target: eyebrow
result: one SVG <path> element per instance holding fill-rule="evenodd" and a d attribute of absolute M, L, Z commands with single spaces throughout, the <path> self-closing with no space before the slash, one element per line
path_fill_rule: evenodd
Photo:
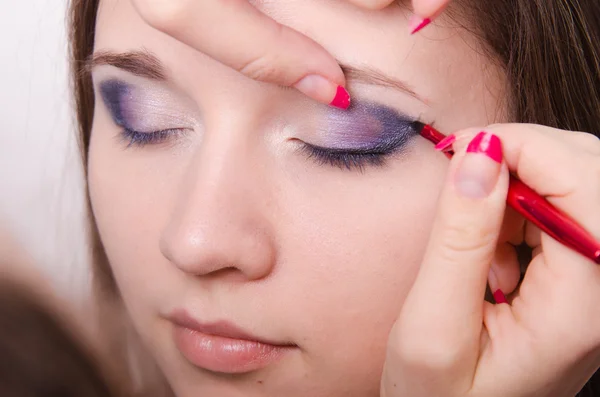
<path fill-rule="evenodd" d="M 86 62 L 85 68 L 89 71 L 98 66 L 105 65 L 109 65 L 121 69 L 134 75 L 155 80 L 162 81 L 167 80 L 167 76 L 166 69 L 157 57 L 149 51 L 143 50 L 118 53 L 109 51 L 99 51 L 93 54 Z M 340 65 L 345 75 L 348 80 L 371 85 L 393 88 L 411 96 L 418 100 L 423 101 L 409 84 L 401 80 L 392 77 L 379 70 L 369 67 L 359 67 L 346 64 L 339 62 Z"/>
<path fill-rule="evenodd" d="M 347 79 L 351 81 L 354 81 L 366 84 L 392 88 L 396 89 L 417 99 L 423 101 L 409 84 L 404 81 L 392 77 L 379 70 L 367 66 L 361 67 L 353 66 L 338 62 L 340 65 Z"/>
<path fill-rule="evenodd" d="M 167 74 L 165 68 L 157 57 L 148 51 L 135 51 L 119 53 L 107 51 L 97 51 L 86 62 L 85 69 L 90 72 L 94 68 L 103 65 L 109 65 L 121 69 L 134 75 L 154 80 L 163 81 L 167 79 Z"/>

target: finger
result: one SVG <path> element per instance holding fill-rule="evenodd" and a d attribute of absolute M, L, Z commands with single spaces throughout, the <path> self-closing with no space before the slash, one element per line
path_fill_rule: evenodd
<path fill-rule="evenodd" d="M 506 294 L 512 293 L 516 288 L 520 279 L 520 267 L 515 247 L 511 244 L 507 243 L 503 243 L 498 245 L 497 249 L 494 255 L 488 279 L 491 291 L 497 292 L 499 290 Z"/>
<path fill-rule="evenodd" d="M 561 209 L 589 226 L 589 230 L 598 237 L 600 233 L 600 215 L 597 210 L 597 201 L 592 198 L 600 196 L 600 139 L 588 133 L 565 131 L 544 126 L 525 124 L 498 124 L 486 127 L 486 130 L 498 135 L 502 139 L 506 163 L 522 181 Z M 472 128 L 455 133 L 457 138 L 453 146 L 457 151 L 463 148 L 479 129 Z"/>
<path fill-rule="evenodd" d="M 511 208 L 507 208 L 505 212 L 502 226 L 498 240 L 498 245 L 494 255 L 488 279 L 489 285 L 492 292 L 500 291 L 504 294 L 510 294 L 515 290 L 519 282 L 521 274 L 519 261 L 516 246 L 522 244 L 524 240 L 525 219 Z"/>
<path fill-rule="evenodd" d="M 309 38 L 290 28 L 278 23 L 261 12 L 246 0 L 215 1 L 179 0 L 131 0 L 143 19 L 151 26 L 198 50 L 254 79 L 286 86 L 293 86 L 310 97 L 333 106 L 344 108 L 349 107 L 349 95 L 344 88 L 345 80 L 342 70 L 333 57 L 321 46 Z"/>
<path fill-rule="evenodd" d="M 530 247 L 534 249 L 541 245 L 541 232 L 539 228 L 535 225 L 527 221 L 525 228 L 525 243 Z"/>
<path fill-rule="evenodd" d="M 523 243 L 524 239 L 525 231 L 525 225 L 526 223 L 524 218 L 512 208 L 508 207 L 505 212 L 503 224 L 499 239 L 501 243 L 507 242 L 514 246 L 516 246 Z"/>
<path fill-rule="evenodd" d="M 450 0 L 413 0 L 412 3 L 414 12 L 418 15 L 424 17 L 430 17 L 435 15 L 439 13 L 449 4 Z"/>
<path fill-rule="evenodd" d="M 516 124 L 507 124 L 488 127 L 503 140 L 505 160 L 509 168 L 526 184 L 579 224 L 598 240 L 600 239 L 600 212 L 597 207 L 600 200 L 600 156 L 594 154 L 600 144 L 600 140 L 593 139 L 586 142 L 586 150 L 581 143 L 582 135 L 574 134 L 575 140 L 569 140 L 569 133 L 545 127 Z M 519 290 L 519 302 L 513 309 L 514 314 L 531 329 L 537 329 L 539 339 L 549 344 L 558 342 L 556 336 L 568 332 L 574 324 L 587 324 L 576 340 L 563 340 L 563 347 L 576 350 L 585 348 L 587 343 L 599 341 L 600 322 L 596 308 L 600 293 L 598 286 L 600 279 L 600 267 L 575 251 L 564 246 L 543 232 L 536 242 L 536 229 L 531 229 L 532 236 L 526 236 L 530 244 L 536 246 L 533 251 L 534 256 Z"/>
<path fill-rule="evenodd" d="M 518 125 L 531 131 L 534 131 L 543 136 L 549 137 L 558 140 L 563 144 L 574 149 L 581 150 L 593 155 L 600 155 L 600 138 L 591 133 L 578 131 L 567 131 L 540 125 L 530 124 L 497 124 L 488 126 L 489 131 L 498 128 L 504 129 L 507 126 L 514 126 Z"/>
<path fill-rule="evenodd" d="M 412 34 L 416 33 L 427 25 L 441 13 L 449 3 L 451 0 L 412 0 L 414 15 L 411 19 L 409 24 L 409 28 Z"/>
<path fill-rule="evenodd" d="M 373 10 L 377 10 L 382 9 L 386 7 L 395 2 L 395 0 L 347 0 L 350 2 L 362 8 Z"/>
<path fill-rule="evenodd" d="M 448 382 L 458 382 L 471 381 L 477 359 L 482 323 L 483 302 L 490 268 L 503 220 L 508 182 L 508 171 L 502 160 L 501 140 L 491 134 L 481 133 L 470 144 L 465 155 L 455 156 L 452 160 L 448 179 L 441 196 L 438 211 L 424 260 L 414 285 L 406 300 L 398 324 L 398 336 L 401 354 L 405 352 L 411 361 L 442 360 L 444 364 L 440 370 L 459 367 L 471 372 L 462 376 L 445 377 Z M 452 388 L 467 386 L 450 384 L 441 386 Z"/>
<path fill-rule="evenodd" d="M 494 124 L 483 128 L 491 131 L 497 128 L 503 129 L 507 126 L 514 126 L 518 125 L 530 131 L 534 131 L 544 136 L 560 141 L 561 144 L 576 150 L 581 150 L 589 154 L 596 155 L 600 155 L 600 138 L 591 133 L 576 131 L 568 131 L 552 128 L 545 126 L 530 124 Z M 460 131 L 456 133 L 456 139 L 452 146 L 458 149 L 466 146 L 476 133 L 480 131 L 482 127 L 477 128 L 471 128 Z"/>
<path fill-rule="evenodd" d="M 489 130 L 502 138 L 505 158 L 510 169 L 514 171 L 521 180 L 540 194 L 547 197 L 552 203 L 573 217 L 600 239 L 600 214 L 597 209 L 600 196 L 600 156 L 595 154 L 600 148 L 600 140 L 578 133 L 572 133 L 574 139 L 570 140 L 568 132 L 540 126 L 533 127 L 525 124 L 490 125 Z"/>
<path fill-rule="evenodd" d="M 596 136 L 590 133 L 578 132 L 567 132 L 561 131 L 560 136 L 566 143 L 571 144 L 579 149 L 587 152 L 593 155 L 600 155 L 600 139 Z"/>

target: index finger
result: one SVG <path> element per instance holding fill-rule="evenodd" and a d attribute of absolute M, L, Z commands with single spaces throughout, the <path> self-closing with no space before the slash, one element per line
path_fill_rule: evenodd
<path fill-rule="evenodd" d="M 309 96 L 321 102 L 344 108 L 349 105 L 349 98 L 344 88 L 346 78 L 336 60 L 319 44 L 298 32 L 271 19 L 246 0 L 217 1 L 213 0 L 132 0 L 133 4 L 141 16 L 148 24 L 224 64 L 233 68 L 253 79 L 274 83 L 285 86 L 293 86 Z"/>

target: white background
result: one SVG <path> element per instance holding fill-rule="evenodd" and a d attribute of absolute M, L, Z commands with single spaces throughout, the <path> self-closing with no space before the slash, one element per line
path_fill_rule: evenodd
<path fill-rule="evenodd" d="M 81 167 L 76 146 L 73 114 L 69 89 L 66 30 L 66 0 L 0 0 L 0 217 L 1 227 L 13 233 L 16 239 L 62 291 L 75 294 L 85 288 L 86 273 L 84 230 L 84 202 Z"/>

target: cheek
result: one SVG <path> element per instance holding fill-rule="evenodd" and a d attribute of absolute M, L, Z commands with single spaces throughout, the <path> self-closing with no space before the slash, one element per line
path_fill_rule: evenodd
<path fill-rule="evenodd" d="M 434 154 L 397 161 L 387 170 L 367 170 L 364 175 L 349 175 L 341 171 L 320 180 L 313 175 L 310 181 L 296 180 L 302 191 L 289 205 L 295 212 L 280 224 L 287 240 L 281 244 L 286 247 L 282 263 L 296 263 L 287 269 L 287 293 L 291 296 L 301 296 L 302 313 L 310 313 L 311 323 L 319 326 L 304 328 L 311 342 L 324 347 L 321 359 L 325 362 L 336 360 L 342 365 L 367 361 L 382 362 L 387 335 L 414 280 L 426 245 L 433 220 L 435 206 L 444 175 L 445 158 Z M 351 364 L 366 369 L 366 364 Z M 358 346 L 348 350 L 346 346 Z"/>
<path fill-rule="evenodd" d="M 169 278 L 171 268 L 161 255 L 157 242 L 169 213 L 171 199 L 169 195 L 174 190 L 169 186 L 170 180 L 166 168 L 148 167 L 140 152 L 133 148 L 129 149 L 121 148 L 115 136 L 118 132 L 108 121 L 98 120 L 94 125 L 89 152 L 88 171 L 88 183 L 92 208 L 102 242 L 110 263 L 111 268 L 127 306 L 137 305 L 158 304 L 160 296 L 167 296 L 169 282 L 161 282 Z"/>

